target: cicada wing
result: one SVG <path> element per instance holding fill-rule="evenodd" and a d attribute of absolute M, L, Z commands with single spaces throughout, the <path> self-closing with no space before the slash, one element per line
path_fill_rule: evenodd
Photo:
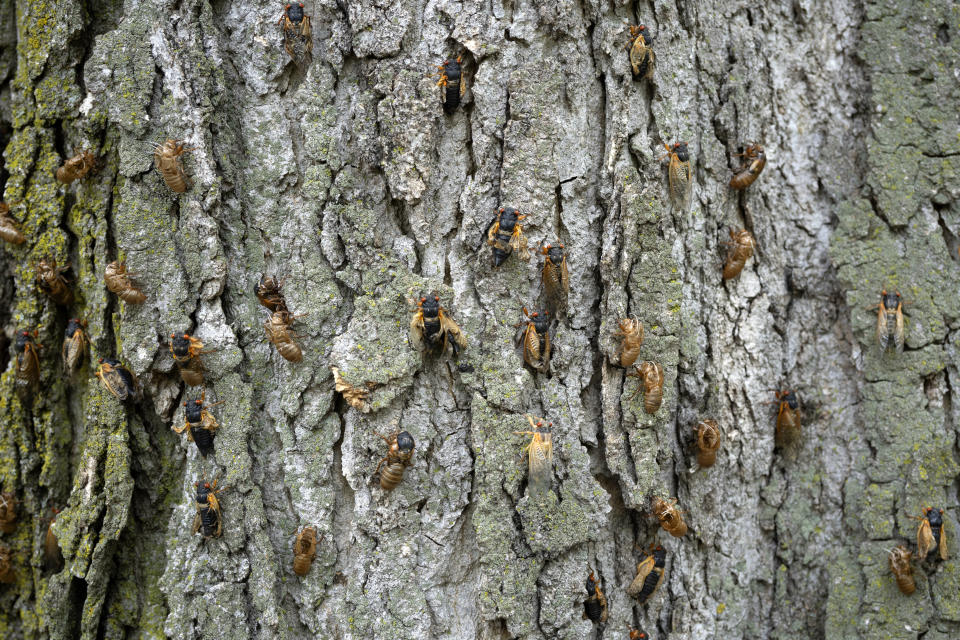
<path fill-rule="evenodd" d="M 467 344 L 466 338 L 457 323 L 453 320 L 441 310 L 439 314 L 441 325 L 441 330 L 445 336 L 451 343 L 455 354 L 461 350 L 466 348 Z"/>
<path fill-rule="evenodd" d="M 889 334 L 886 310 L 882 301 L 879 306 L 876 330 L 876 335 L 881 351 L 885 351 L 887 347 L 889 339 Z"/>
<path fill-rule="evenodd" d="M 524 260 L 530 260 L 530 253 L 528 248 L 526 239 L 522 231 L 520 224 L 519 223 L 515 225 L 513 233 L 511 236 L 510 245 L 513 250 L 517 251 L 520 258 Z"/>
<path fill-rule="evenodd" d="M 902 352 L 904 347 L 904 322 L 902 310 L 902 302 L 897 308 L 896 315 L 894 339 L 897 352 Z"/>
<path fill-rule="evenodd" d="M 424 324 L 422 311 L 418 311 L 414 316 L 410 324 L 410 344 L 416 349 L 421 351 L 425 349 L 424 338 Z"/>

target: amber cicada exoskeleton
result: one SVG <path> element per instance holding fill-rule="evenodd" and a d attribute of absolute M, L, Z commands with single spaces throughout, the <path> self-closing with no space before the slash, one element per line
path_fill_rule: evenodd
<path fill-rule="evenodd" d="M 370 390 L 354 386 L 345 380 L 337 367 L 330 367 L 334 377 L 335 390 L 342 395 L 349 405 L 365 413 L 369 412 L 371 408 L 367 401 L 370 394 Z"/>
<path fill-rule="evenodd" d="M 7 242 L 18 245 L 25 242 L 25 238 L 19 229 L 10 212 L 9 206 L 4 202 L 0 202 L 0 237 Z"/>
<path fill-rule="evenodd" d="M 130 370 L 123 366 L 118 360 L 110 358 L 99 358 L 100 365 L 95 373 L 109 392 L 120 401 L 139 398 L 139 389 L 135 378 Z"/>
<path fill-rule="evenodd" d="M 283 280 L 278 280 L 272 276 L 263 274 L 255 288 L 255 293 L 259 302 L 271 312 L 282 311 L 287 311 L 287 305 L 281 290 L 283 285 Z"/>
<path fill-rule="evenodd" d="M 645 560 L 637 565 L 637 574 L 626 590 L 628 595 L 639 600 L 640 604 L 645 604 L 656 592 L 663 580 L 665 568 L 666 552 L 659 544 L 653 551 L 652 555 L 648 556 Z"/>
<path fill-rule="evenodd" d="M 13 553 L 11 549 L 4 546 L 0 546 L 0 583 L 11 584 L 16 581 L 16 573 L 14 567 Z"/>
<path fill-rule="evenodd" d="M 697 460 L 700 467 L 705 468 L 713 466 L 716 461 L 716 453 L 721 444 L 721 432 L 718 423 L 712 419 L 700 420 L 696 428 Z"/>
<path fill-rule="evenodd" d="M 747 260 L 754 254 L 755 242 L 753 235 L 748 230 L 744 229 L 737 232 L 729 230 L 731 248 L 724 265 L 722 274 L 724 281 L 737 277 L 741 272 L 744 267 Z"/>
<path fill-rule="evenodd" d="M 592 571 L 586 581 L 586 589 L 589 597 L 584 601 L 584 612 L 582 618 L 591 620 L 594 624 L 601 624 L 606 622 L 608 615 L 607 601 L 605 596 L 601 590 L 598 582 L 595 577 Z"/>
<path fill-rule="evenodd" d="M 276 346 L 278 352 L 282 357 L 291 362 L 297 363 L 302 361 L 302 351 L 293 338 L 301 337 L 289 330 L 296 317 L 286 310 L 273 312 L 270 318 L 263 324 L 270 342 Z"/>
<path fill-rule="evenodd" d="M 75 180 L 84 178 L 96 165 L 96 159 L 93 153 L 89 151 L 76 151 L 74 156 L 65 161 L 64 165 L 58 168 L 56 172 L 56 179 L 62 183 L 69 184 Z"/>
<path fill-rule="evenodd" d="M 638 386 L 631 399 L 637 395 L 642 388 L 644 392 L 644 411 L 649 414 L 655 414 L 662 404 L 664 377 L 662 366 L 658 363 L 650 361 L 644 361 L 639 365 L 635 365 L 633 372 L 628 372 L 627 376 L 640 378 L 641 382 Z"/>
<path fill-rule="evenodd" d="M 439 73 L 440 78 L 436 84 L 443 89 L 441 100 L 444 112 L 448 115 L 452 115 L 460 104 L 462 96 L 465 90 L 465 83 L 461 65 L 463 57 L 459 56 L 455 59 L 446 59 L 443 64 L 438 65 Z"/>
<path fill-rule="evenodd" d="M 36 267 L 36 280 L 41 289 L 57 304 L 63 306 L 69 306 L 73 301 L 73 293 L 69 288 L 67 280 L 62 274 L 70 268 L 70 262 L 63 267 L 58 266 L 55 259 L 48 260 L 41 260 Z"/>
<path fill-rule="evenodd" d="M 892 337 L 897 352 L 902 352 L 904 347 L 904 323 L 903 302 L 899 293 L 888 293 L 885 289 L 881 293 L 881 301 L 872 308 L 878 308 L 878 314 L 876 328 L 876 335 L 881 351 L 886 351 L 891 337 Z"/>
<path fill-rule="evenodd" d="M 629 25 L 630 40 L 627 46 L 632 75 L 635 80 L 644 78 L 653 80 L 655 54 L 650 46 L 653 39 L 647 32 L 645 25 L 634 26 Z"/>
<path fill-rule="evenodd" d="M 468 344 L 462 331 L 440 305 L 438 296 L 421 297 L 418 302 L 410 326 L 410 336 L 411 344 L 417 349 L 422 351 L 426 350 L 437 356 L 444 355 L 449 344 L 455 358 Z"/>
<path fill-rule="evenodd" d="M 668 179 L 670 199 L 675 207 L 686 209 L 689 205 L 689 199 L 692 186 L 692 168 L 687 142 L 678 142 L 672 146 L 664 144 L 669 158 L 668 171 Z"/>
<path fill-rule="evenodd" d="M 687 526 L 682 517 L 680 510 L 676 508 L 677 499 L 673 498 L 668 501 L 658 497 L 655 497 L 652 502 L 652 507 L 654 515 L 658 518 L 663 529 L 667 531 L 672 537 L 683 537 L 687 532 Z"/>
<path fill-rule="evenodd" d="M 16 507 L 17 501 L 15 492 L 5 492 L 0 495 L 0 530 L 4 533 L 13 533 L 16 528 L 17 514 Z"/>
<path fill-rule="evenodd" d="M 129 304 L 141 304 L 146 300 L 146 296 L 136 287 L 132 284 L 130 276 L 127 272 L 126 263 L 115 261 L 108 264 L 105 270 L 104 280 L 108 290 L 112 292 Z"/>
<path fill-rule="evenodd" d="M 61 353 L 64 370 L 68 376 L 72 376 L 78 371 L 84 360 L 89 341 L 84 331 L 85 323 L 75 318 L 73 318 L 68 321 Z"/>
<path fill-rule="evenodd" d="M 154 159 L 155 165 L 170 190 L 176 193 L 184 193 L 192 184 L 182 167 L 181 156 L 192 149 L 186 147 L 183 141 L 168 139 L 156 146 L 154 152 Z"/>
<path fill-rule="evenodd" d="M 289 56 L 298 66 L 307 61 L 313 46 L 311 24 L 311 17 L 304 13 L 304 2 L 287 3 L 279 23 L 283 30 L 284 46 Z"/>
<path fill-rule="evenodd" d="M 782 391 L 775 391 L 776 401 L 778 405 L 778 412 L 776 424 L 775 442 L 778 447 L 785 447 L 796 441 L 801 435 L 801 422 L 802 415 L 797 395 L 792 389 Z"/>
<path fill-rule="evenodd" d="M 531 495 L 547 493 L 552 487 L 553 476 L 552 467 L 552 423 L 545 425 L 543 420 L 538 418 L 535 423 L 532 416 L 526 414 L 531 430 L 514 432 L 515 435 L 531 435 L 531 440 L 523 449 L 523 453 L 528 459 L 528 490 Z"/>
<path fill-rule="evenodd" d="M 567 312 L 568 297 L 570 286 L 566 252 L 563 244 L 551 245 L 549 244 L 541 248 L 541 253 L 546 256 L 542 272 L 542 281 L 549 309 L 553 312 L 555 317 L 564 317 Z"/>
<path fill-rule="evenodd" d="M 297 534 L 293 547 L 294 558 L 293 563 L 294 572 L 301 577 L 307 575 L 310 569 L 316 553 L 317 542 L 316 531 L 314 527 L 310 526 L 305 528 Z"/>
<path fill-rule="evenodd" d="M 743 158 L 741 165 L 735 172 L 728 185 L 735 190 L 743 190 L 750 186 L 756 179 L 762 171 L 765 166 L 766 160 L 764 149 L 761 145 L 749 144 L 741 154 L 734 154 Z"/>
<path fill-rule="evenodd" d="M 524 307 L 522 311 L 528 319 L 516 325 L 523 328 L 521 334 L 524 362 L 536 371 L 549 375 L 550 371 L 551 342 L 550 337 L 551 318 L 548 311 L 541 314 L 535 312 L 531 314 Z"/>
<path fill-rule="evenodd" d="M 916 591 L 916 585 L 913 576 L 913 571 L 911 563 L 912 555 L 910 551 L 903 545 L 899 545 L 889 551 L 888 560 L 891 572 L 894 574 L 897 585 L 900 591 L 906 595 L 910 595 Z"/>
<path fill-rule="evenodd" d="M 507 260 L 512 251 L 517 250 L 519 257 L 524 260 L 529 260 L 530 255 L 526 240 L 520 222 L 527 216 L 519 213 L 516 209 L 509 207 L 501 207 L 486 231 L 487 244 L 493 247 L 492 252 L 493 266 L 497 267 Z"/>
<path fill-rule="evenodd" d="M 414 451 L 415 443 L 412 435 L 405 431 L 397 431 L 389 437 L 378 434 L 388 445 L 388 452 L 378 465 L 375 474 L 379 473 L 381 488 L 387 491 L 391 491 L 398 486 L 402 479 L 406 467 L 410 465 Z"/>
<path fill-rule="evenodd" d="M 931 551 L 938 550 L 940 559 L 944 560 L 948 558 L 947 538 L 943 526 L 943 510 L 926 507 L 922 516 L 910 516 L 920 521 L 917 534 L 918 559 L 923 561 Z"/>
<path fill-rule="evenodd" d="M 205 406 L 205 389 L 201 394 L 201 398 L 192 403 L 184 402 L 184 424 L 181 428 L 171 427 L 174 432 L 180 434 L 186 431 L 188 436 L 188 441 L 194 441 L 201 455 L 205 457 L 214 451 L 214 438 L 219 426 L 216 420 L 206 409 L 224 403 L 221 401 Z"/>
<path fill-rule="evenodd" d="M 640 349 L 644 340 L 644 331 L 643 324 L 637 319 L 626 318 L 619 321 L 619 326 L 618 331 L 613 335 L 622 336 L 622 342 L 619 357 L 620 365 L 625 368 L 632 366 L 639 355 Z"/>
<path fill-rule="evenodd" d="M 222 516 L 221 505 L 216 495 L 227 490 L 227 487 L 217 488 L 217 478 L 211 483 L 206 483 L 205 478 L 203 483 L 194 483 L 197 491 L 195 505 L 197 512 L 193 522 L 192 533 L 201 532 L 204 540 L 222 536 Z"/>

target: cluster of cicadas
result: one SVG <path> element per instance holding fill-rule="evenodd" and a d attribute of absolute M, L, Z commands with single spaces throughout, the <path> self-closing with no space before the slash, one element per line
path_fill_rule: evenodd
<path fill-rule="evenodd" d="M 925 507 L 920 516 L 909 516 L 920 521 L 916 535 L 917 551 L 916 557 L 922 562 L 933 552 L 940 559 L 945 561 L 948 557 L 947 539 L 943 524 L 943 509 Z M 901 592 L 906 595 L 913 594 L 917 588 L 913 577 L 912 552 L 905 546 L 901 544 L 889 551 L 888 560 L 890 569 Z"/>

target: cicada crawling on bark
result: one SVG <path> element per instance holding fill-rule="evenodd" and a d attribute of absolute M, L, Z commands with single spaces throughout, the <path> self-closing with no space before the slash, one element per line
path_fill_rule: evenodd
<path fill-rule="evenodd" d="M 55 259 L 46 260 L 42 259 L 36 266 L 36 280 L 41 290 L 45 293 L 57 304 L 63 306 L 69 306 L 73 301 L 73 293 L 69 288 L 67 280 L 62 274 L 70 268 L 69 262 L 64 266 L 58 266 Z"/>
<path fill-rule="evenodd" d="M 16 361 L 16 386 L 22 397 L 26 397 L 33 392 L 39 383 L 40 377 L 39 347 L 34 340 L 39 332 L 20 331 L 17 336 L 15 343 Z"/>
<path fill-rule="evenodd" d="M 665 568 L 666 552 L 659 544 L 645 560 L 637 565 L 637 574 L 626 590 L 628 595 L 639 600 L 640 604 L 645 604 L 656 592 L 663 580 Z"/>
<path fill-rule="evenodd" d="M 255 293 L 259 302 L 271 312 L 282 311 L 287 311 L 287 307 L 286 302 L 281 290 L 283 285 L 283 280 L 278 281 L 275 277 L 263 274 L 255 288 Z"/>
<path fill-rule="evenodd" d="M 667 153 L 665 157 L 669 157 L 668 170 L 668 179 L 670 199 L 675 207 L 686 209 L 689 205 L 689 198 L 692 185 L 692 169 L 687 142 L 679 142 L 671 146 L 664 143 Z"/>
<path fill-rule="evenodd" d="M 682 517 L 680 510 L 676 508 L 677 498 L 665 500 L 659 497 L 655 497 L 652 502 L 652 509 L 654 514 L 658 519 L 663 529 L 667 531 L 672 537 L 683 537 L 687 532 L 688 528 Z"/>
<path fill-rule="evenodd" d="M 286 4 L 283 14 L 278 24 L 283 28 L 284 47 L 291 59 L 298 65 L 302 65 L 310 54 L 313 46 L 311 23 L 311 17 L 305 14 L 303 2 Z"/>
<path fill-rule="evenodd" d="M 421 297 L 417 304 L 410 326 L 410 341 L 415 348 L 422 351 L 426 350 L 436 356 L 440 356 L 445 353 L 449 344 L 455 358 L 468 344 L 462 331 L 440 305 L 438 295 L 429 297 Z"/>
<path fill-rule="evenodd" d="M 72 376 L 78 371 L 84 360 L 89 342 L 84 330 L 86 323 L 75 318 L 71 318 L 68 322 L 65 332 L 64 340 L 61 353 L 64 370 L 68 376 Z"/>
<path fill-rule="evenodd" d="M 64 165 L 58 168 L 56 172 L 56 177 L 58 181 L 65 184 L 69 184 L 76 180 L 85 177 L 96 165 L 96 158 L 93 153 L 88 150 L 82 151 L 75 150 L 74 156 L 65 161 Z"/>
<path fill-rule="evenodd" d="M 15 492 L 3 492 L 0 496 L 0 530 L 4 533 L 13 533 L 16 528 L 17 515 L 16 508 L 17 501 Z"/>
<path fill-rule="evenodd" d="M 916 585 L 913 576 L 913 569 L 911 564 L 912 556 L 911 552 L 903 545 L 899 545 L 889 551 L 888 561 L 891 572 L 893 573 L 898 587 L 901 592 L 906 595 L 910 595 L 916 591 Z"/>
<path fill-rule="evenodd" d="M 205 540 L 220 537 L 222 533 L 222 510 L 217 494 L 227 491 L 227 487 L 217 488 L 218 479 L 214 479 L 213 483 L 207 483 L 204 476 L 204 483 L 195 483 L 196 492 L 195 501 L 196 513 L 192 527 L 192 535 L 200 532 Z"/>
<path fill-rule="evenodd" d="M 56 516 L 60 511 L 54 507 L 52 510 L 54 516 L 49 522 L 44 541 L 44 570 L 57 573 L 63 569 L 65 562 L 58 541 L 57 537 L 52 528 L 56 520 Z"/>
<path fill-rule="evenodd" d="M 904 303 L 899 292 L 889 293 L 884 289 L 881 293 L 881 299 L 879 303 L 870 308 L 878 308 L 878 314 L 876 328 L 876 335 L 881 352 L 885 352 L 892 337 L 897 352 L 902 352 L 904 347 L 904 317 L 903 309 Z"/>
<path fill-rule="evenodd" d="M 306 576 L 310 569 L 316 553 L 317 542 L 316 531 L 315 527 L 310 526 L 305 528 L 297 534 L 293 546 L 294 559 L 293 562 L 293 570 L 299 576 Z"/>
<path fill-rule="evenodd" d="M 801 433 L 801 422 L 802 414 L 796 392 L 791 390 L 774 391 L 778 408 L 778 412 L 776 424 L 775 442 L 778 447 L 785 447 L 796 441 Z"/>
<path fill-rule="evenodd" d="M 721 432 L 718 423 L 714 420 L 710 419 L 700 420 L 696 428 L 697 461 L 701 468 L 707 468 L 713 466 L 716 460 L 716 453 L 721 444 Z"/>
<path fill-rule="evenodd" d="M 269 341 L 274 344 L 282 357 L 291 362 L 297 363 L 302 361 L 302 351 L 293 338 L 301 337 L 289 330 L 295 319 L 302 316 L 295 316 L 284 310 L 272 313 L 270 318 L 263 324 Z"/>
<path fill-rule="evenodd" d="M 187 432 L 188 440 L 195 443 L 201 455 L 205 457 L 214 451 L 214 438 L 219 426 L 216 419 L 206 410 L 225 401 L 219 401 L 205 406 L 205 389 L 201 394 L 201 398 L 196 400 L 192 403 L 184 402 L 184 424 L 181 428 L 171 427 L 173 431 L 179 435 L 185 431 Z"/>
<path fill-rule="evenodd" d="M 186 147 L 183 141 L 168 139 L 155 147 L 154 158 L 155 165 L 170 190 L 176 193 L 183 193 L 192 186 L 191 180 L 187 177 L 182 165 L 181 156 L 192 149 Z"/>
<path fill-rule="evenodd" d="M 938 550 L 940 559 L 944 560 L 948 559 L 948 551 L 946 533 L 943 527 L 942 509 L 927 507 L 923 510 L 923 516 L 910 516 L 920 521 L 917 532 L 918 559 L 923 561 L 931 551 Z"/>
<path fill-rule="evenodd" d="M 643 632 L 639 630 L 628 625 L 629 635 L 629 640 L 646 640 L 648 636 Z"/>
<path fill-rule="evenodd" d="M 626 318 L 619 321 L 619 326 L 618 331 L 613 335 L 622 336 L 622 341 L 619 356 L 620 365 L 625 368 L 632 366 L 639 355 L 640 349 L 644 340 L 644 330 L 643 325 L 638 319 Z"/>
<path fill-rule="evenodd" d="M 548 310 L 542 314 L 535 312 L 530 314 L 525 307 L 521 309 L 528 320 L 520 322 L 516 327 L 522 327 L 518 337 L 522 345 L 524 362 L 536 371 L 549 375 L 551 350 L 550 329 L 551 321 Z"/>
<path fill-rule="evenodd" d="M 532 494 L 540 494 L 548 492 L 552 487 L 553 476 L 552 467 L 552 422 L 545 426 L 543 420 L 538 418 L 535 423 L 532 416 L 526 414 L 531 430 L 514 432 L 515 435 L 531 435 L 531 440 L 523 449 L 523 453 L 528 459 L 528 491 Z"/>
<path fill-rule="evenodd" d="M 203 354 L 210 353 L 214 351 L 205 351 L 203 342 L 187 333 L 171 333 L 170 338 L 169 348 L 178 367 L 183 381 L 190 386 L 199 386 L 203 384 L 203 377 L 204 367 L 199 357 Z"/>
<path fill-rule="evenodd" d="M 566 316 L 567 310 L 568 297 L 570 286 L 566 252 L 563 244 L 551 245 L 542 246 L 540 252 L 546 257 L 542 271 L 542 282 L 549 307 L 556 317 Z"/>
<path fill-rule="evenodd" d="M 662 404 L 664 377 L 662 366 L 658 363 L 650 361 L 644 361 L 639 365 L 635 365 L 633 372 L 628 372 L 627 376 L 640 378 L 642 382 L 638 386 L 631 399 L 637 395 L 642 388 L 644 392 L 644 411 L 649 414 L 655 414 Z"/>
<path fill-rule="evenodd" d="M 743 190 L 750 186 L 756 179 L 765 167 L 766 161 L 764 149 L 761 145 L 750 144 L 745 148 L 743 153 L 735 154 L 737 156 L 742 157 L 742 162 L 740 167 L 735 171 L 733 176 L 730 181 L 729 186 L 736 190 Z"/>
<path fill-rule="evenodd" d="M 19 229 L 15 221 L 11 215 L 9 205 L 4 202 L 0 202 L 0 237 L 7 242 L 18 245 L 25 242 L 25 238 Z"/>
<path fill-rule="evenodd" d="M 391 491 L 398 486 L 402 479 L 406 467 L 410 465 L 415 446 L 415 441 L 411 434 L 406 431 L 396 431 L 389 438 L 377 433 L 388 445 L 388 452 L 378 465 L 374 475 L 379 474 L 381 487 L 386 491 Z"/>
<path fill-rule="evenodd" d="M 11 584 L 16 581 L 16 573 L 14 567 L 13 551 L 8 547 L 0 546 L 0 583 Z"/>
<path fill-rule="evenodd" d="M 437 65 L 440 70 L 438 74 L 440 78 L 436 84 L 443 90 L 441 100 L 444 112 L 448 115 L 452 115 L 460 104 L 462 96 L 465 91 L 465 82 L 461 66 L 462 56 L 458 56 L 456 59 L 448 58 L 441 65 Z"/>
<path fill-rule="evenodd" d="M 146 296 L 136 287 L 132 283 L 124 262 L 114 261 L 107 265 L 105 271 L 104 280 L 108 290 L 112 292 L 129 304 L 141 304 L 146 300 Z"/>
<path fill-rule="evenodd" d="M 493 247 L 492 252 L 493 266 L 497 267 L 507 260 L 512 251 L 517 250 L 519 257 L 524 260 L 529 260 L 530 255 L 525 237 L 520 223 L 527 216 L 519 213 L 516 209 L 509 207 L 501 207 L 488 227 L 486 232 L 487 244 Z"/>
<path fill-rule="evenodd" d="M 597 624 L 601 624 L 606 622 L 608 615 L 607 600 L 596 579 L 592 571 L 586 581 L 586 589 L 589 597 L 584 601 L 584 608 L 583 619 L 588 619 Z"/>
<path fill-rule="evenodd" d="M 653 40 L 647 31 L 645 25 L 634 26 L 629 25 L 630 40 L 627 46 L 632 75 L 635 80 L 644 78 L 653 80 L 655 54 L 650 46 Z"/>
<path fill-rule="evenodd" d="M 139 399 L 139 390 L 136 379 L 130 370 L 123 366 L 118 360 L 111 358 L 99 358 L 99 368 L 95 373 L 109 392 L 121 402 L 131 399 Z"/>
<path fill-rule="evenodd" d="M 731 229 L 729 232 L 731 242 L 727 243 L 731 248 L 724 265 L 722 274 L 724 281 L 737 277 L 741 272 L 744 267 L 747 260 L 753 255 L 755 246 L 755 241 L 752 233 L 745 229 L 735 232 Z"/>

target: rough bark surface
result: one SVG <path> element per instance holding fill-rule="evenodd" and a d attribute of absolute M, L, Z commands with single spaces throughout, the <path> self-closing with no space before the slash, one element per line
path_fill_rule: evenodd
<path fill-rule="evenodd" d="M 960 120 L 960 7 L 948 2 L 809 0 L 604 3 L 549 0 L 516 3 L 320 1 L 306 5 L 314 36 L 313 59 L 298 67 L 283 49 L 279 2 L 0 0 L 0 188 L 29 242 L 3 246 L 0 319 L 6 332 L 39 329 L 44 375 L 31 405 L 17 397 L 12 363 L 0 377 L 0 482 L 20 499 L 17 529 L 0 540 L 15 551 L 16 583 L 0 586 L 0 636 L 13 639 L 120 638 L 626 638 L 629 623 L 655 639 L 752 638 L 960 638 L 958 361 L 960 357 Z M 561 240 L 570 252 L 570 315 L 556 328 L 551 378 L 525 369 L 512 337 L 523 306 L 541 310 L 540 257 L 492 269 L 481 236 L 500 205 L 519 208 L 532 246 Z M 171 429 L 200 390 L 184 388 L 166 344 L 173 331 L 186 331 L 206 342 L 207 397 L 222 428 L 208 460 Z M 60 374 L 60 344 L 69 317 L 87 320 L 93 359 L 117 356 L 140 377 L 144 401 L 124 407 L 102 388 L 89 363 L 74 381 Z M 411 350 L 406 337 L 412 298 L 435 291 L 469 338 L 464 371 Z M 902 597 L 887 567 L 886 549 L 915 538 L 915 515 L 927 505 L 943 507 L 951 560 L 915 564 L 916 594 Z M 641 357 L 663 364 L 664 404 L 651 416 L 615 359 L 617 320 L 631 315 L 647 328 Z M 263 271 L 282 276 L 305 358 L 291 365 L 266 341 L 253 285 Z M 525 412 L 553 422 L 554 488 L 542 497 L 527 494 Z M 885 287 L 910 300 L 905 353 L 878 352 L 871 306 Z M 224 537 L 204 542 L 192 533 L 194 483 L 204 474 L 223 483 Z M 384 493 L 372 474 L 386 447 L 378 435 L 399 428 L 414 435 L 417 451 L 397 490 Z M 670 206 L 661 149 L 676 140 L 689 140 L 695 179 L 690 210 Z M 667 577 L 646 607 L 624 593 L 647 546 L 656 540 L 668 550 Z M 151 145 L 169 137 L 187 140 L 188 193 L 171 194 L 152 165 Z M 773 389 L 797 388 L 804 410 L 803 438 L 787 450 L 775 449 Z M 34 264 L 47 256 L 71 262 L 75 304 L 59 309 L 34 285 Z M 751 140 L 763 143 L 770 159 L 760 179 L 742 196 L 727 188 L 737 149 Z M 655 37 L 654 81 L 633 81 L 627 59 L 627 24 L 645 23 Z M 461 54 L 467 87 L 462 108 L 447 118 L 431 69 Z M 737 280 L 720 280 L 728 228 L 753 231 L 759 249 Z M 143 306 L 126 305 L 104 289 L 104 267 L 123 258 L 149 298 Z M 692 428 L 704 416 L 717 419 L 726 434 L 714 468 L 697 469 Z M 649 515 L 652 496 L 677 496 L 691 530 L 682 540 L 669 537 Z M 302 579 L 292 572 L 293 532 L 306 524 L 322 535 L 313 569 Z M 102 161 L 95 174 L 66 187 L 53 174 L 74 149 L 91 149 Z M 604 629 L 582 619 L 585 577 L 593 570 L 610 602 Z M 53 506 L 65 569 L 44 572 L 41 548 Z M 369 393 L 370 412 L 352 409 L 334 389 L 331 367 Z"/>

